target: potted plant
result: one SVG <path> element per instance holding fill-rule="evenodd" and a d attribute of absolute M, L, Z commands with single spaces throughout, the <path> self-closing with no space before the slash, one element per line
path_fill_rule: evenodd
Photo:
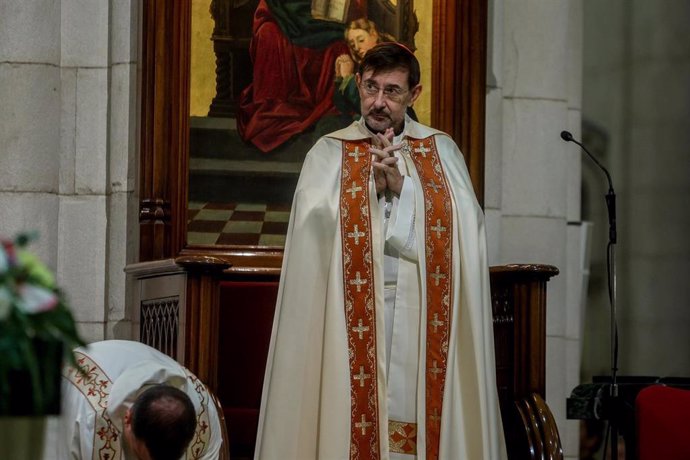
<path fill-rule="evenodd" d="M 85 344 L 77 332 L 74 320 L 63 294 L 56 284 L 53 274 L 37 257 L 25 248 L 34 237 L 28 234 L 21 234 L 13 240 L 0 238 L 0 438 L 4 438 L 0 445 L 19 440 L 22 436 L 16 433 L 17 429 L 33 420 L 42 423 L 40 418 L 30 417 L 58 414 L 60 407 L 60 388 L 62 366 L 65 358 L 76 365 L 72 351 L 74 347 Z M 0 454 L 11 448 L 6 445 L 0 448 Z M 35 430 L 29 440 L 35 442 L 37 438 Z M 36 430 L 35 426 L 25 429 Z"/>

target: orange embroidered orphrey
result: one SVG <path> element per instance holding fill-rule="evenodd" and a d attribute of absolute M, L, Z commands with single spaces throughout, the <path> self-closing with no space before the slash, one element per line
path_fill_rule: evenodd
<path fill-rule="evenodd" d="M 77 363 L 82 370 L 82 373 L 74 367 L 67 365 L 63 368 L 63 375 L 87 400 L 96 413 L 94 431 L 94 442 L 92 460 L 116 460 L 122 458 L 121 446 L 119 440 L 119 432 L 106 412 L 108 399 L 113 382 L 97 364 L 85 354 L 78 351 L 74 353 Z"/>
<path fill-rule="evenodd" d="M 422 140 L 408 139 L 410 154 L 422 184 L 425 210 L 426 290 L 426 354 L 425 358 L 426 404 L 426 453 L 429 460 L 439 459 L 440 424 L 447 364 L 448 344 L 451 321 L 452 265 L 452 236 L 453 220 L 450 194 L 433 136 Z"/>
<path fill-rule="evenodd" d="M 199 397 L 199 411 L 197 414 L 197 424 L 194 436 L 187 449 L 187 460 L 196 460 L 202 458 L 211 435 L 211 429 L 209 413 L 209 408 L 213 404 L 210 400 L 210 396 L 206 387 L 199 379 L 186 368 L 182 367 L 186 376 Z"/>
<path fill-rule="evenodd" d="M 343 141 L 340 207 L 343 271 L 344 302 L 350 362 L 351 416 L 350 460 L 371 460 L 380 458 L 379 435 L 376 346 L 376 334 L 373 266 L 371 240 L 371 222 L 369 198 L 369 183 L 371 160 L 368 141 L 349 142 Z"/>

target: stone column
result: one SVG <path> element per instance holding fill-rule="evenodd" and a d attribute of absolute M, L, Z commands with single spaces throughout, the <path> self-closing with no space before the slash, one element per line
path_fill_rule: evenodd
<path fill-rule="evenodd" d="M 51 268 L 56 269 L 58 256 L 57 236 L 59 200 L 60 131 L 61 83 L 60 60 L 60 2 L 27 2 L 15 0 L 2 2 L 0 9 L 0 108 L 0 208 L 0 235 L 10 237 L 20 231 L 34 230 L 39 233 L 40 239 L 32 248 Z"/>
<path fill-rule="evenodd" d="M 125 311 L 128 295 L 124 267 L 137 261 L 139 232 L 138 221 L 138 193 L 137 188 L 139 133 L 139 118 L 137 90 L 138 80 L 137 76 L 139 43 L 138 38 L 141 2 L 137 0 L 119 0 L 110 2 L 109 55 L 109 111 L 107 145 L 109 174 L 106 188 L 109 223 L 107 229 L 107 293 L 106 338 L 130 338 L 131 322 L 131 312 Z"/>
<path fill-rule="evenodd" d="M 62 0 L 60 4 L 61 34 L 61 137 L 58 244 L 58 279 L 68 294 L 82 333 L 89 340 L 99 340 L 104 338 L 108 212 L 107 208 L 108 152 L 107 138 L 108 130 L 108 50 L 109 10 L 107 1 L 84 2 L 76 0 Z"/>
<path fill-rule="evenodd" d="M 38 1 L 4 0 L 0 6 L 0 137 L 0 214 L 0 234 L 10 236 L 21 230 L 37 230 L 41 235 L 35 251 L 57 272 L 58 283 L 66 292 L 83 336 L 89 341 L 118 336 L 118 322 L 127 319 L 124 310 L 126 292 L 123 268 L 136 257 L 136 200 L 133 196 L 135 190 L 137 137 L 136 92 L 137 21 L 139 4 L 136 0 L 116 1 Z"/>
<path fill-rule="evenodd" d="M 580 155 L 561 140 L 559 134 L 564 128 L 579 135 L 581 70 L 581 0 L 546 2 L 535 0 L 495 0 L 490 3 L 486 159 L 486 207 L 491 263 L 542 263 L 557 266 L 561 274 L 549 281 L 547 299 L 547 350 L 546 391 L 547 401 L 557 421 L 566 456 L 577 456 L 577 424 L 565 420 L 565 401 L 572 387 L 579 383 L 580 325 L 580 296 L 582 288 L 580 213 Z"/>

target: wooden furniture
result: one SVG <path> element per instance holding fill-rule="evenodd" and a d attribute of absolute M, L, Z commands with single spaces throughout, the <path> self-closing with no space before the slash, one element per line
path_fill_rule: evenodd
<path fill-rule="evenodd" d="M 546 403 L 539 394 L 533 392 L 530 396 L 521 399 L 515 402 L 518 411 L 524 427 L 527 441 L 527 458 L 537 460 L 563 460 L 563 452 L 559 434 L 554 418 Z M 512 457 L 518 452 L 512 451 L 516 453 Z"/>
<path fill-rule="evenodd" d="M 177 357 L 203 380 L 222 402 L 226 421 L 231 440 L 231 457 L 252 457 L 257 427 L 262 385 L 273 319 L 274 306 L 278 291 L 279 269 L 257 271 L 232 267 L 221 259 L 195 258 L 185 256 L 176 260 L 186 274 L 185 290 L 177 297 L 185 299 L 186 305 L 179 314 L 181 329 L 168 334 L 180 338 Z M 506 440 L 511 459 L 556 458 L 560 447 L 557 430 L 550 412 L 543 401 L 545 388 L 545 329 L 547 280 L 559 272 L 555 267 L 543 265 L 504 265 L 490 268 L 496 358 L 497 384 Z M 145 322 L 157 320 L 152 316 L 138 321 L 140 331 L 155 329 Z M 178 276 L 180 271 L 168 270 L 169 276 Z M 542 457 L 538 452 L 552 452 L 553 456 Z M 166 291 L 162 298 L 169 299 L 175 297 Z M 151 299 L 140 298 L 142 305 L 150 303 Z M 154 282 L 151 276 L 146 276 L 146 282 Z M 151 293 L 154 298 L 161 294 Z"/>
<path fill-rule="evenodd" d="M 516 403 L 533 405 L 533 394 L 538 396 L 543 400 L 545 396 L 546 296 L 546 282 L 558 273 L 558 268 L 547 265 L 526 264 L 524 265 L 505 265 L 492 267 L 490 272 L 498 391 L 505 434 L 510 459 L 537 458 L 528 456 L 530 441 L 527 430 L 530 426 L 524 424 Z"/>

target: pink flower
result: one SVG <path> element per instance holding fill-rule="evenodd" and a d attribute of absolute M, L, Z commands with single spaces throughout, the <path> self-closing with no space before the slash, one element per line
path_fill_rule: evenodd
<path fill-rule="evenodd" d="M 36 285 L 22 284 L 19 288 L 20 306 L 26 313 L 33 314 L 53 310 L 58 304 L 58 298 L 54 292 Z"/>

